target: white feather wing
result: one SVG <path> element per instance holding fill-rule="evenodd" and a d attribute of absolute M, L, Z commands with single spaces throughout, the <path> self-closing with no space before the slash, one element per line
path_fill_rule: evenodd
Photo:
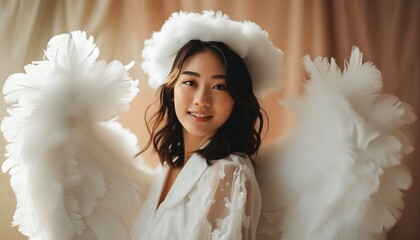
<path fill-rule="evenodd" d="M 11 173 L 11 184 L 17 198 L 17 207 L 12 224 L 19 226 L 19 230 L 30 239 L 128 239 L 129 230 L 127 226 L 138 209 L 146 192 L 149 180 L 147 174 L 135 168 L 133 164 L 137 141 L 135 136 L 123 128 L 115 119 L 119 113 L 128 109 L 128 105 L 137 93 L 137 82 L 129 77 L 126 67 L 116 60 L 108 64 L 96 61 L 100 52 L 93 42 L 93 37 L 87 38 L 85 32 L 77 31 L 53 37 L 48 44 L 44 61 L 35 62 L 25 67 L 25 73 L 10 75 L 3 88 L 6 102 L 13 103 L 9 110 L 9 115 L 3 119 L 1 130 L 9 143 L 6 149 L 8 159 L 2 165 L 3 172 Z"/>
<path fill-rule="evenodd" d="M 273 143 L 269 155 L 262 153 L 262 157 L 274 159 L 268 164 L 270 171 L 268 175 L 262 170 L 258 175 L 261 181 L 271 180 L 279 189 L 274 190 L 278 195 L 272 196 L 277 202 L 271 201 L 267 210 L 284 211 L 281 218 L 277 217 L 277 222 L 281 224 L 281 240 L 308 239 L 318 240 L 335 239 L 384 239 L 387 231 L 397 222 L 404 206 L 402 190 L 408 189 L 411 184 L 411 176 L 402 163 L 403 157 L 412 151 L 412 145 L 403 130 L 416 119 L 410 107 L 396 98 L 381 91 L 382 81 L 380 72 L 371 64 L 362 62 L 362 55 L 358 48 L 354 48 L 345 70 L 341 71 L 333 60 L 318 58 L 313 61 L 305 57 L 305 66 L 312 79 L 307 82 L 304 95 L 299 99 L 290 103 L 298 115 L 295 127 L 284 140 Z M 263 186 L 261 192 L 271 192 Z"/>

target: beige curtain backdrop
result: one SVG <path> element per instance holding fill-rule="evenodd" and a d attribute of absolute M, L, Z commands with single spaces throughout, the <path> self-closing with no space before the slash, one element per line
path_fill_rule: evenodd
<path fill-rule="evenodd" d="M 281 135 L 293 122 L 293 114 L 276 103 L 279 98 L 292 97 L 300 93 L 306 76 L 303 70 L 302 59 L 303 55 L 333 57 L 343 66 L 344 59 L 348 58 L 353 45 L 359 46 L 364 53 L 365 59 L 374 62 L 383 73 L 385 91 L 394 94 L 404 101 L 412 105 L 417 116 L 420 116 L 420 56 L 420 25 L 420 1 L 412 0 L 351 0 L 324 1 L 320 0 L 268 0 L 264 1 L 238 0 L 234 1 L 188 0 L 113 1 L 109 0 L 43 0 L 0 0 L 0 79 L 3 84 L 9 74 L 23 71 L 24 66 L 32 61 L 41 59 L 48 40 L 54 35 L 80 29 L 95 37 L 96 42 L 101 51 L 100 58 L 108 60 L 117 59 L 125 63 L 134 60 L 138 63 L 130 72 L 131 76 L 140 80 L 140 92 L 132 104 L 130 111 L 121 117 L 121 121 L 140 138 L 140 144 L 144 143 L 141 137 L 146 135 L 143 119 L 145 108 L 154 98 L 154 93 L 147 85 L 146 78 L 139 66 L 142 43 L 154 31 L 158 30 L 164 21 L 172 12 L 181 10 L 192 11 L 200 11 L 206 9 L 220 10 L 230 15 L 232 19 L 254 21 L 267 30 L 274 44 L 286 52 L 286 61 L 283 88 L 263 101 L 263 107 L 267 110 L 270 121 L 270 128 L 264 141 L 267 142 Z M 401 220 L 388 235 L 388 239 L 399 240 L 411 240 L 420 239 L 420 165 L 418 158 L 420 151 L 420 129 L 417 124 L 410 128 L 414 139 L 417 139 L 415 151 L 405 160 L 413 176 L 413 185 L 406 194 L 406 207 Z M 0 239 L 25 239 L 16 229 L 10 226 L 16 202 L 10 187 L 8 174 L 0 174 Z M 6 104 L 1 103 L 1 117 L 5 116 Z M 4 154 L 5 141 L 1 138 L 1 148 Z"/>

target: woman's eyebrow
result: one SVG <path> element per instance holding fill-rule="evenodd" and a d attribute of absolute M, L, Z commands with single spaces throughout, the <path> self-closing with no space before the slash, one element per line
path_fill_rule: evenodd
<path fill-rule="evenodd" d="M 186 74 L 184 75 L 189 75 L 197 77 L 200 77 L 200 74 L 195 72 L 189 71 L 184 71 L 180 74 L 182 75 Z"/>
<path fill-rule="evenodd" d="M 185 75 L 183 74 L 197 77 L 200 77 L 200 74 L 196 72 L 188 71 L 184 71 L 180 74 L 183 75 Z M 211 76 L 212 79 L 226 79 L 226 76 L 223 74 L 219 74 Z"/>
<path fill-rule="evenodd" d="M 226 76 L 222 74 L 220 75 L 214 75 L 210 78 L 215 79 L 226 79 Z"/>

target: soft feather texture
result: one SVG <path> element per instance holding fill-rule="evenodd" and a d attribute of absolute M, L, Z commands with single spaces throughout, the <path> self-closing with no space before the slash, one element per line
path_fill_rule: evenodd
<path fill-rule="evenodd" d="M 283 52 L 279 49 L 274 47 L 268 36 L 268 33 L 255 23 L 248 21 L 236 21 L 232 20 L 226 15 L 220 12 L 208 11 L 204 11 L 200 13 L 186 12 L 181 11 L 172 14 L 170 18 L 164 23 L 160 31 L 153 33 L 152 37 L 144 42 L 144 48 L 142 54 L 143 61 L 142 64 L 143 71 L 149 75 L 149 85 L 156 88 L 163 84 L 169 73 L 176 55 L 183 45 L 191 40 L 212 41 L 219 41 L 225 43 L 243 59 L 248 69 L 253 80 L 253 86 L 255 94 L 259 97 L 263 98 L 270 92 L 277 90 L 280 84 L 283 60 Z"/>
<path fill-rule="evenodd" d="M 316 240 L 385 239 L 386 233 L 398 220 L 404 206 L 402 190 L 408 189 L 411 184 L 411 176 L 402 162 L 403 157 L 412 151 L 412 144 L 403 129 L 415 120 L 411 107 L 393 96 L 382 92 L 382 81 L 380 72 L 371 63 L 362 63 L 362 54 L 358 48 L 354 47 L 349 61 L 342 72 L 333 59 L 317 58 L 312 62 L 307 55 L 304 59 L 305 66 L 312 79 L 307 82 L 303 96 L 296 100 L 288 103 L 297 113 L 296 124 L 293 129 L 285 138 L 274 143 L 260 157 L 267 162 L 257 174 L 260 182 L 274 182 L 269 186 L 261 186 L 263 201 L 263 212 L 284 211 L 281 217 L 277 217 L 277 224 L 281 223 L 281 240 L 311 239 Z M 264 230 L 268 226 L 259 226 Z"/>
<path fill-rule="evenodd" d="M 99 51 L 93 41 L 93 37 L 87 38 L 85 32 L 77 31 L 56 36 L 51 39 L 45 52 L 45 60 L 26 65 L 24 73 L 13 74 L 7 80 L 4 86 L 5 101 L 13 104 L 9 109 L 9 116 L 4 118 L 0 128 L 9 144 L 6 150 L 8 159 L 2 164 L 3 172 L 11 173 L 11 184 L 17 198 L 17 207 L 12 224 L 19 226 L 19 230 L 30 239 L 46 240 L 51 239 L 128 239 L 129 230 L 127 226 L 135 215 L 147 190 L 149 175 L 136 169 L 133 164 L 137 141 L 136 137 L 116 121 L 117 115 L 128 108 L 130 102 L 138 92 L 137 81 L 130 78 L 127 71 L 131 66 L 124 67 L 118 60 L 107 64 L 101 61 L 97 62 Z"/>

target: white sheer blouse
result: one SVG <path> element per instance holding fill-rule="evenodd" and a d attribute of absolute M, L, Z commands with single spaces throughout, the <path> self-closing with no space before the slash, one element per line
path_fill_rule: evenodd
<path fill-rule="evenodd" d="M 159 198 L 165 182 L 169 167 L 165 166 L 158 170 L 148 198 L 132 229 L 132 237 L 137 240 L 182 239 L 255 239 L 256 231 L 261 209 L 261 198 L 259 188 L 254 174 L 253 167 L 248 157 L 241 155 L 231 155 L 225 159 L 216 161 L 212 166 L 208 166 L 205 160 L 195 153 L 187 162 L 179 174 L 164 201 L 158 206 Z"/>

